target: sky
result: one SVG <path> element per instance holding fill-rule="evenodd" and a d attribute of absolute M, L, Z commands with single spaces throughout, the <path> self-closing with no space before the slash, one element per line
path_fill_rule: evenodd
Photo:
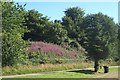
<path fill-rule="evenodd" d="M 61 20 L 64 15 L 64 11 L 68 8 L 73 7 L 78 7 L 82 8 L 85 12 L 86 14 L 84 15 L 90 14 L 94 14 L 100 12 L 104 13 L 102 14 L 106 14 L 111 17 L 112 17 L 116 24 L 117 22 L 118 24 L 118 2 L 18 2 L 23 5 L 23 4 L 27 3 L 26 8 L 25 6 L 26 10 L 29 10 L 34 9 L 38 11 L 46 16 L 47 16 L 51 19 L 49 20 L 56 20 L 54 19 Z"/>

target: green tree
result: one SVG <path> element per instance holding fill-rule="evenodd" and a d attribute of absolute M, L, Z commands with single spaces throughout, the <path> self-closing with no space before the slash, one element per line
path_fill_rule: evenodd
<path fill-rule="evenodd" d="M 118 59 L 120 56 L 120 24 L 119 22 L 118 29 Z M 120 59 L 119 58 L 119 60 L 120 60 Z"/>
<path fill-rule="evenodd" d="M 24 18 L 23 16 L 25 15 L 23 6 L 18 4 L 16 4 L 12 2 L 1 2 L 0 5 L 1 3 L 2 13 L 2 40 L 3 38 L 2 45 L 2 66 L 9 66 L 9 65 L 11 66 L 15 64 L 22 63 L 23 63 L 23 62 L 25 58 L 26 47 L 26 43 L 22 38 L 23 35 L 25 31 L 27 31 L 25 27 L 21 24 L 24 22 Z"/>
<path fill-rule="evenodd" d="M 48 22 L 49 19 L 47 17 L 43 17 L 43 14 L 42 14 L 37 11 L 33 9 L 34 10 L 30 10 L 27 12 L 26 13 L 25 17 L 24 15 L 25 21 L 24 25 L 28 27 L 26 28 L 30 31 L 28 33 L 27 31 L 24 35 L 23 39 L 28 40 L 29 39 L 31 41 L 38 41 L 42 40 L 43 42 L 44 39 L 43 34 L 44 36 L 44 31 L 46 30 L 43 30 L 45 26 Z"/>
<path fill-rule="evenodd" d="M 69 41 L 70 45 L 78 48 L 80 46 L 82 38 L 84 34 L 84 32 L 82 28 L 82 23 L 84 18 L 84 14 L 85 14 L 83 10 L 81 8 L 77 7 L 74 7 L 66 9 L 65 14 L 65 15 L 62 19 L 62 24 L 64 27 L 64 29 L 66 29 L 68 33 L 68 37 L 71 39 L 69 40 L 70 42 Z"/>
<path fill-rule="evenodd" d="M 60 24 L 62 23 L 55 23 L 51 22 L 51 24 L 47 24 L 45 28 L 43 29 L 47 31 L 45 32 L 44 36 L 46 41 L 49 42 L 59 44 L 64 44 L 64 42 L 68 39 L 67 32 L 68 31 L 64 30 L 62 25 Z"/>
<path fill-rule="evenodd" d="M 113 19 L 108 16 L 101 13 L 97 13 L 99 14 L 94 14 L 88 15 L 86 16 L 83 23 L 83 27 L 85 31 L 86 35 L 86 39 L 85 37 L 84 42 L 83 44 L 85 45 L 82 45 L 87 51 L 88 52 L 87 55 L 89 57 L 95 62 L 95 72 L 99 71 L 98 70 L 99 62 L 99 60 L 108 58 L 110 54 L 111 55 L 113 52 L 114 54 L 114 49 L 116 48 L 116 44 L 118 32 L 118 28 L 114 22 Z"/>
<path fill-rule="evenodd" d="M 29 10 L 27 13 L 26 17 L 25 15 L 25 27 L 26 25 L 29 30 L 29 32 L 25 33 L 24 38 L 26 40 L 30 39 L 32 41 L 43 41 L 50 42 L 54 43 L 61 44 L 64 42 L 67 37 L 67 31 L 63 29 L 63 27 L 60 22 L 61 21 L 57 21 L 57 19 L 55 22 L 49 21 L 50 20 L 46 17 L 43 17 L 43 14 L 42 14 L 35 10 Z"/>

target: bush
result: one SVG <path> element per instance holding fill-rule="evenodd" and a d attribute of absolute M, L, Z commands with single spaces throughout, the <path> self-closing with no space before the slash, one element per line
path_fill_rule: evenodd
<path fill-rule="evenodd" d="M 2 48 L 2 66 L 11 66 L 17 64 L 24 64 L 25 60 L 27 59 L 26 52 L 26 45 L 25 41 L 21 39 L 21 36 L 19 36 L 19 34 L 14 35 L 16 34 L 7 33 L 3 33 L 3 37 Z"/>
<path fill-rule="evenodd" d="M 84 54 L 83 50 L 79 50 L 73 49 L 69 47 L 64 47 L 66 46 L 62 47 L 62 46 L 51 43 L 44 42 L 38 41 L 40 42 L 30 42 L 29 46 L 28 47 L 28 51 L 29 61 L 30 61 L 34 64 L 40 64 L 38 63 L 43 64 L 47 63 L 58 64 L 66 63 L 79 62 L 83 62 L 86 58 Z"/>
<path fill-rule="evenodd" d="M 0 5 L 1 3 L 2 13 L 2 40 L 3 38 L 2 45 L 2 66 L 12 66 L 18 64 L 24 64 L 24 63 L 26 56 L 26 43 L 22 38 L 23 35 L 26 30 L 24 26 L 21 24 L 24 22 L 24 18 L 25 12 L 23 6 L 22 6 L 18 4 L 14 4 L 14 2 L 1 2 Z"/>
<path fill-rule="evenodd" d="M 44 53 L 44 55 L 50 55 L 48 56 L 49 58 L 52 54 L 53 57 L 57 56 L 57 58 L 62 58 L 66 57 L 70 59 L 72 58 L 73 59 L 79 58 L 79 56 L 76 56 L 79 54 L 80 56 L 81 52 L 79 49 L 79 51 L 74 49 L 71 49 L 67 50 L 66 48 L 62 48 L 61 46 L 51 43 L 41 42 L 42 41 L 38 42 L 31 42 L 31 46 L 28 47 L 28 53 L 35 52 Z"/>

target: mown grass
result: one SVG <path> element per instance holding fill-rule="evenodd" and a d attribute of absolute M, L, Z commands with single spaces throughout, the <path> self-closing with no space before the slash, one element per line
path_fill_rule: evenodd
<path fill-rule="evenodd" d="M 32 76 L 28 76 L 18 77 L 16 78 L 92 78 L 96 76 L 100 76 L 107 75 L 105 74 L 103 69 L 100 69 L 98 73 L 94 73 L 93 70 L 94 69 L 89 69 L 87 70 L 82 70 L 67 72 L 60 72 L 49 74 L 44 74 Z M 114 72 L 118 72 L 118 68 L 110 68 L 110 70 L 109 74 Z M 120 68 L 119 67 L 119 69 L 120 69 Z"/>
<path fill-rule="evenodd" d="M 44 72 L 57 71 L 63 70 L 74 69 L 78 69 L 85 68 L 93 66 L 93 63 L 71 63 L 67 64 L 49 64 L 35 65 L 26 65 L 9 67 L 10 66 L 4 67 L 2 69 L 2 73 L 3 71 L 2 75 L 4 76 L 9 75 L 24 74 L 36 73 L 40 72 Z"/>

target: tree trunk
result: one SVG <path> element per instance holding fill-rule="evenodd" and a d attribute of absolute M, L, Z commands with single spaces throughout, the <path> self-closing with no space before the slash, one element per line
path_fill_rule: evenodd
<path fill-rule="evenodd" d="M 99 65 L 97 59 L 94 64 L 94 71 L 97 72 L 99 68 Z"/>

